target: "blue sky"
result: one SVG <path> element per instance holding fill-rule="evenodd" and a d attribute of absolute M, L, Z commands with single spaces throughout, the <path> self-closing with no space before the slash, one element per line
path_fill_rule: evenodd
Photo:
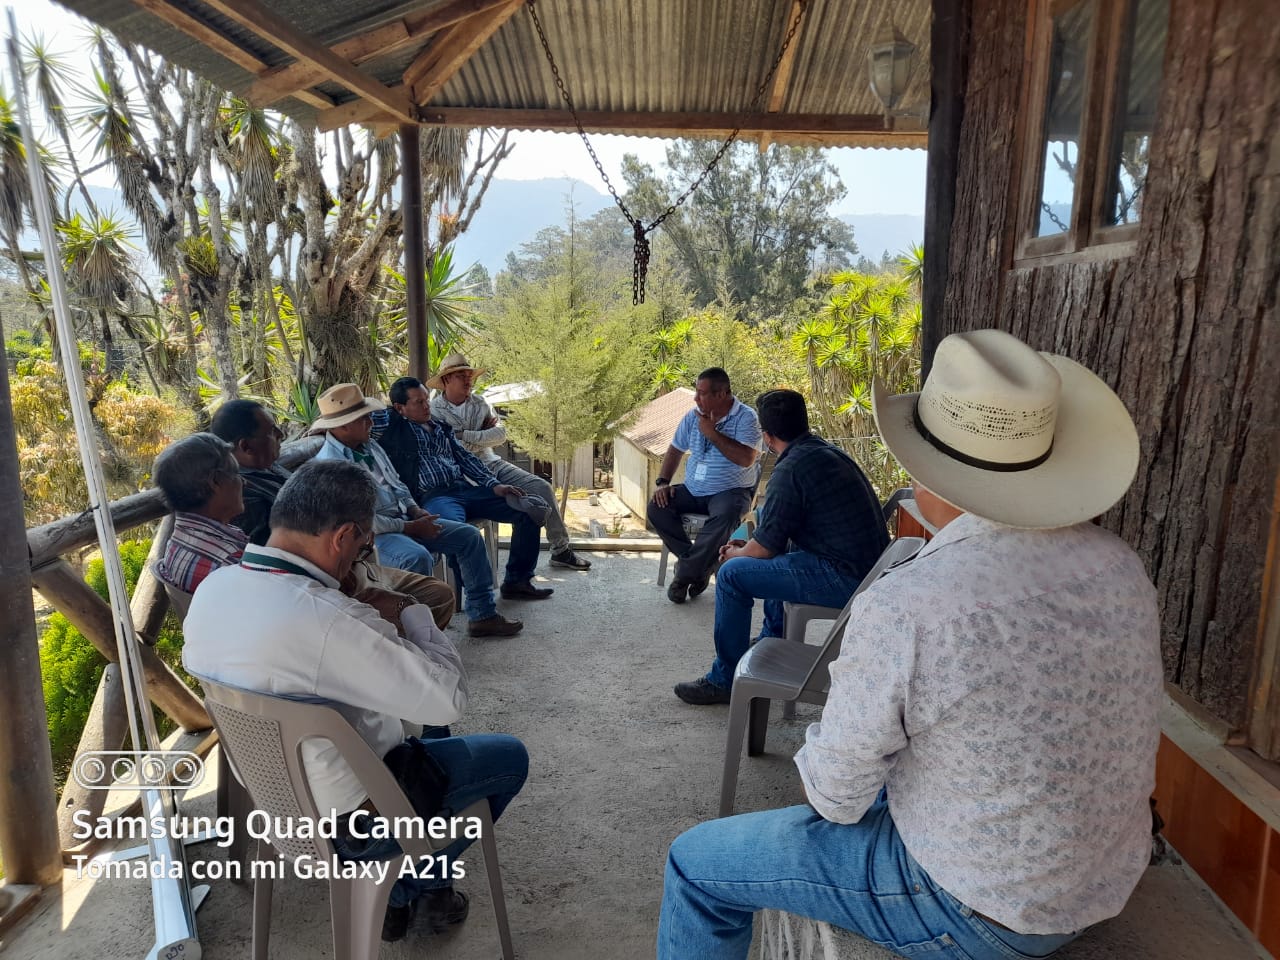
<path fill-rule="evenodd" d="M 827 151 L 848 192 L 833 213 L 891 213 L 923 215 L 926 155 L 924 150 L 882 150 L 842 148 Z M 579 179 L 603 191 L 604 187 L 577 134 L 515 132 L 516 151 L 499 167 L 497 176 L 504 179 L 537 179 L 562 176 Z M 85 44 L 86 24 L 49 0 L 24 0 L 15 10 L 19 31 L 25 37 L 38 35 L 73 68 L 84 59 L 75 55 Z M 659 139 L 600 135 L 590 138 L 614 184 L 621 184 L 621 161 L 624 153 L 634 153 L 657 168 L 663 165 L 665 142 Z M 114 187 L 113 178 L 105 171 L 98 177 L 87 178 L 96 185 Z M 6 61 L 3 87 L 11 87 Z"/>

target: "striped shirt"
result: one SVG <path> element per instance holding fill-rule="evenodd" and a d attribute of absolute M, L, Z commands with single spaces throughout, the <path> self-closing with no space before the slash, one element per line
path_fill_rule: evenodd
<path fill-rule="evenodd" d="M 193 593 L 198 585 L 214 570 L 238 561 L 248 541 L 246 534 L 238 527 L 220 522 L 201 515 L 185 512 L 176 512 L 174 529 L 163 558 L 156 566 L 156 574 L 162 581 L 188 593 Z"/>
<path fill-rule="evenodd" d="M 419 481 L 423 494 L 423 503 L 433 495 L 469 479 L 479 487 L 489 489 L 499 483 L 494 476 L 475 455 L 466 449 L 456 437 L 452 427 L 446 423 L 432 419 L 430 430 L 413 421 L 407 421 L 417 441 L 419 457 Z M 373 437 L 377 440 L 387 428 L 390 418 L 388 410 L 373 411 Z"/>
<path fill-rule="evenodd" d="M 712 442 L 702 435 L 698 427 L 698 411 L 696 407 L 685 415 L 676 430 L 670 445 L 689 454 L 683 486 L 694 496 L 710 496 L 737 488 L 752 488 L 756 482 L 757 472 L 754 464 L 742 468 L 729 460 Z M 762 435 L 757 415 L 753 409 L 735 398 L 727 415 L 716 424 L 716 431 L 753 449 L 759 449 Z"/>

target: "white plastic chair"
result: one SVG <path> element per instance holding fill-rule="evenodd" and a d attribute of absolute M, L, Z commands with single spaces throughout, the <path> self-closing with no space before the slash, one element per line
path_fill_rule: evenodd
<path fill-rule="evenodd" d="M 853 601 L 891 567 L 914 556 L 924 545 L 923 538 L 901 538 L 890 543 L 837 616 L 823 643 L 811 645 L 782 638 L 767 637 L 759 640 L 738 663 L 733 680 L 719 813 L 723 817 L 732 813 L 744 737 L 749 757 L 763 753 L 771 700 L 796 701 L 825 705 L 830 684 L 829 666 L 838 656 Z"/>
<path fill-rule="evenodd" d="M 390 822 L 418 816 L 389 769 L 340 714 L 328 706 L 271 697 L 202 679 L 208 708 L 226 749 L 247 787 L 255 808 L 284 823 L 320 819 L 303 766 L 300 745 L 308 738 L 329 740 L 360 780 L 378 814 Z M 369 877 L 329 879 L 329 889 L 335 960 L 374 960 L 378 955 L 382 922 L 398 870 L 391 869 L 383 883 Z M 480 819 L 483 851 L 503 959 L 514 959 L 489 801 L 486 797 L 455 815 Z M 258 859 L 273 859 L 272 846 L 289 862 L 307 856 L 313 862 L 330 862 L 336 854 L 330 839 L 299 836 L 296 830 L 290 837 L 278 836 L 273 846 L 259 840 Z M 268 871 L 254 879 L 253 931 L 253 960 L 267 960 L 273 883 Z M 437 840 L 407 836 L 397 839 L 405 855 L 417 858 L 432 856 L 453 842 L 448 837 Z"/>

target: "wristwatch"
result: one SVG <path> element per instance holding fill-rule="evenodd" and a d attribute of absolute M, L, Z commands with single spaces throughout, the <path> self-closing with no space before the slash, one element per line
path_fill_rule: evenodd
<path fill-rule="evenodd" d="M 668 485 L 671 481 L 667 478 L 659 476 L 655 482 L 655 486 L 659 487 Z"/>

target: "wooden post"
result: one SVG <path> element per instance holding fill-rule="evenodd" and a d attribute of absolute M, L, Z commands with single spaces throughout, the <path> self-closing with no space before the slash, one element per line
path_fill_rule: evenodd
<path fill-rule="evenodd" d="M 931 107 L 928 134 L 922 300 L 922 376 L 928 373 L 937 344 L 946 328 L 944 315 L 952 224 L 955 210 L 957 174 L 967 72 L 968 50 L 971 27 L 971 0 L 933 0 L 931 39 Z"/>
<path fill-rule="evenodd" d="M 128 717 L 120 668 L 117 663 L 108 663 L 104 670 L 76 752 L 77 758 L 86 752 L 120 750 L 128 732 Z M 94 821 L 104 811 L 107 794 L 106 790 L 88 790 L 80 786 L 74 777 L 68 777 L 57 809 L 58 831 L 61 845 L 65 849 L 71 849 L 80 843 L 74 838 L 75 825 L 72 818 L 78 810 L 85 810 Z"/>
<path fill-rule="evenodd" d="M 24 509 L 7 365 L 0 355 L 0 702 L 3 706 L 4 722 L 0 723 L 0 853 L 3 857 L 7 883 L 47 886 L 61 881 L 62 865 L 57 828 L 52 763 L 39 661 L 39 652 L 31 590 L 31 576 L 27 560 Z"/>
<path fill-rule="evenodd" d="M 58 560 L 33 572 L 32 578 L 37 589 L 110 661 L 117 661 L 116 642 L 112 610 L 64 560 Z M 160 658 L 152 648 L 142 645 L 141 651 L 145 682 L 150 699 L 167 715 L 188 732 L 208 729 L 212 724 L 201 701 L 191 690 Z"/>
<path fill-rule="evenodd" d="M 408 335 L 408 359 L 409 375 L 424 381 L 429 377 L 429 341 L 431 334 L 427 327 L 425 296 L 425 256 L 423 222 L 423 198 L 420 153 L 420 127 L 415 124 L 404 124 L 399 127 L 399 137 L 401 160 L 404 264 L 406 287 L 406 319 Z"/>

